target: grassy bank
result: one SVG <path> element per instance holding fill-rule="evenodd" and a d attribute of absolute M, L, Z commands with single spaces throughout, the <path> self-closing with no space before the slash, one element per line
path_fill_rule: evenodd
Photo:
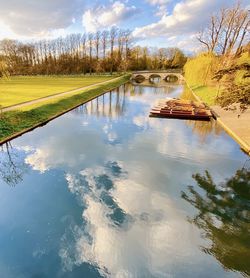
<path fill-rule="evenodd" d="M 182 100 L 183 99 L 186 99 L 196 101 L 202 100 L 204 102 L 209 105 L 214 105 L 217 94 L 217 89 L 214 87 L 200 86 L 196 86 L 190 87 L 186 85 L 181 95 Z"/>
<path fill-rule="evenodd" d="M 47 103 L 31 109 L 27 111 L 14 111 L 6 112 L 1 114 L 0 123 L 0 144 L 4 143 L 7 140 L 17 136 L 42 124 L 47 122 L 52 119 L 96 97 L 127 82 L 131 75 L 124 75 L 117 79 L 109 82 L 105 84 L 96 85 L 96 87 L 77 94 L 75 94 L 69 97 L 57 100 L 56 102 L 51 103 Z"/>
<path fill-rule="evenodd" d="M 213 86 L 193 86 L 191 88 L 196 95 L 204 102 L 210 106 L 215 105 L 216 101 L 216 96 L 217 98 L 218 91 L 217 87 Z"/>
<path fill-rule="evenodd" d="M 110 75 L 106 76 L 91 76 L 73 75 L 71 76 L 15 76 L 8 79 L 0 79 L 0 106 L 5 107 L 25 102 L 44 97 L 83 87 L 95 84 L 109 80 L 115 77 Z"/>
<path fill-rule="evenodd" d="M 250 82 L 249 74 L 246 65 L 250 65 L 250 56 L 248 51 L 242 53 L 239 57 L 229 56 L 231 57 L 217 56 L 211 53 L 203 53 L 195 57 L 188 60 L 184 68 L 185 78 L 188 85 L 199 98 L 211 106 L 217 104 L 223 107 L 235 103 L 240 103 L 247 98 L 248 93 L 246 87 L 249 86 Z M 242 88 L 245 88 L 245 93 Z"/>
<path fill-rule="evenodd" d="M 250 108 L 250 96 L 249 92 L 250 88 L 250 78 L 248 69 L 250 64 L 250 53 L 247 51 L 236 57 L 219 57 L 209 53 L 201 54 L 189 60 L 186 64 L 184 69 L 186 82 L 189 89 L 187 92 L 193 93 L 193 96 L 197 97 L 210 106 L 211 106 L 217 117 L 217 122 L 240 146 L 247 154 L 250 154 L 249 118 L 250 111 L 246 109 Z M 190 97 L 190 93 L 185 93 L 184 97 Z M 225 108 L 232 108 L 230 109 L 223 109 Z"/>

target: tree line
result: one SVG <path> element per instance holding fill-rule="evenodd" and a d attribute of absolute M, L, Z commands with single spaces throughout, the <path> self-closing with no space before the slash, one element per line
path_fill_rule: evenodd
<path fill-rule="evenodd" d="M 45 74 L 49 75 L 56 74 L 82 74 L 123 72 L 129 70 L 142 70 L 155 69 L 178 68 L 183 67 L 186 61 L 186 57 L 180 49 L 176 48 L 172 48 L 150 49 L 146 47 L 133 46 L 133 41 L 130 30 L 125 30 L 114 27 L 109 30 L 99 31 L 95 33 L 71 34 L 67 36 L 49 40 L 41 40 L 33 42 L 25 42 L 7 39 L 0 41 L 0 62 L 5 65 L 4 69 L 8 71 L 10 75 L 32 75 Z"/>

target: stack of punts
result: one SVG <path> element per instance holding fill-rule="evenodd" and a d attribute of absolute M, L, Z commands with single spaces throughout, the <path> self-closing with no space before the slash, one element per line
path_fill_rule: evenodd
<path fill-rule="evenodd" d="M 161 117 L 170 118 L 181 119 L 202 120 L 209 120 L 212 116 L 211 111 L 203 104 L 198 102 L 187 100 L 175 99 L 171 99 L 167 98 L 169 99 L 164 99 L 158 100 L 155 106 L 151 109 L 150 113 L 150 117 Z"/>

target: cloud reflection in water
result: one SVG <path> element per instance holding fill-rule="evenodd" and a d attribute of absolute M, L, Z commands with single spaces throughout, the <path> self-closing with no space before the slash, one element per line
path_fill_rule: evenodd
<path fill-rule="evenodd" d="M 109 163 L 117 168 L 120 174 L 113 173 L 108 166 L 85 170 L 80 172 L 79 176 L 67 175 L 69 190 L 81 199 L 83 207 L 83 221 L 82 232 L 75 234 L 75 247 L 74 258 L 68 256 L 70 246 L 64 242 L 60 254 L 66 269 L 72 268 L 74 264 L 78 265 L 85 262 L 97 266 L 101 274 L 114 277 L 167 277 L 172 272 L 171 268 L 178 266 L 180 272 L 186 272 L 182 266 L 190 262 L 195 263 L 200 260 L 198 255 L 199 251 L 193 248 L 193 244 L 199 244 L 200 242 L 197 230 L 185 220 L 185 215 L 176 209 L 174 202 L 166 195 L 162 195 L 145 185 L 139 184 L 129 179 L 129 175 L 116 163 Z M 102 198 L 108 196 L 109 200 Z M 79 182 L 82 178 L 83 183 Z"/>

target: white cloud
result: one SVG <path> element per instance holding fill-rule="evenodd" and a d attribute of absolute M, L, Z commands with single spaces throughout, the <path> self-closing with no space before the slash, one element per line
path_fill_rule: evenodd
<path fill-rule="evenodd" d="M 96 9 L 90 9 L 83 13 L 82 22 L 83 26 L 87 32 L 94 32 L 99 29 L 108 28 L 112 26 L 117 25 L 121 22 L 131 17 L 137 12 L 137 8 L 134 6 L 127 6 L 123 3 L 119 1 L 115 1 L 111 6 L 101 6 Z"/>
<path fill-rule="evenodd" d="M 9 26 L 4 23 L 5 22 L 0 21 L 0 38 L 14 38 L 15 36 L 14 32 L 11 30 Z"/>
<path fill-rule="evenodd" d="M 146 1 L 152 5 L 164 5 L 172 1 L 170 0 L 148 0 Z"/>
<path fill-rule="evenodd" d="M 157 9 L 156 16 L 164 16 L 162 15 L 166 14 L 167 10 L 167 4 L 171 2 L 173 0 L 147 0 L 148 3 L 154 6 L 157 6 Z"/>
<path fill-rule="evenodd" d="M 1 22 L 7 26 L 7 31 L 8 29 L 12 32 L 18 35 L 25 36 L 36 36 L 43 35 L 51 30 L 65 28 L 72 24 L 72 21 L 75 15 L 78 14 L 83 5 L 79 0 L 60 0 L 26 1 L 12 0 L 6 1 L 0 0 L 0 7 L 1 5 L 0 14 Z M 5 34 L 9 36 L 9 33 Z M 4 36 L 1 34 L 2 38 Z"/>
<path fill-rule="evenodd" d="M 193 35 L 200 31 L 202 27 L 207 23 L 211 14 L 217 12 L 223 6 L 227 6 L 235 4 L 233 0 L 210 1 L 204 0 L 188 0 L 184 1 L 180 1 L 175 5 L 171 14 L 167 14 L 167 12 L 161 16 L 160 21 L 134 29 L 133 35 L 135 38 L 144 39 L 160 37 L 183 36 Z M 155 4 L 160 4 L 164 5 L 165 0 L 149 0 L 150 3 Z M 185 43 L 186 39 L 182 38 L 182 40 L 178 37 L 180 45 Z"/>

